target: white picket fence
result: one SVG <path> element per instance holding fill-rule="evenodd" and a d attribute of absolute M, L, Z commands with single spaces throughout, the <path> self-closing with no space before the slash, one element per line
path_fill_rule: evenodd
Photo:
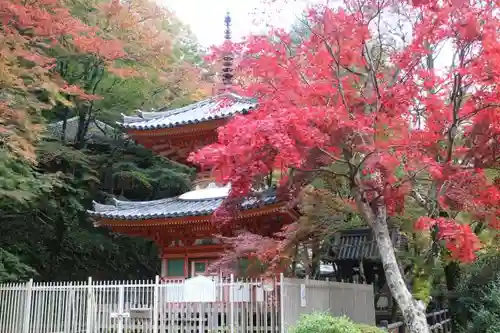
<path fill-rule="evenodd" d="M 153 281 L 94 281 L 89 278 L 88 282 L 18 283 L 0 285 L 0 333 L 148 333 L 166 332 L 171 333 L 286 333 L 290 325 L 294 325 L 300 314 L 315 311 L 329 311 L 335 315 L 345 314 L 357 321 L 374 324 L 373 286 L 320 281 L 313 281 L 283 278 L 268 280 L 235 280 L 232 276 L 227 278 L 212 278 L 200 276 L 183 281 L 161 281 L 158 277 Z"/>

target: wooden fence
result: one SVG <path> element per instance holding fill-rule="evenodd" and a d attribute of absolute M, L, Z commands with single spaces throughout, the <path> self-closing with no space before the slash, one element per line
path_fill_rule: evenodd
<path fill-rule="evenodd" d="M 374 325 L 375 321 L 375 312 L 373 286 L 371 285 L 344 283 L 313 280 L 304 280 L 283 278 L 283 294 L 284 304 L 283 309 L 284 315 L 283 322 L 285 328 L 288 328 L 296 323 L 300 315 L 310 313 L 328 310 L 332 315 L 337 316 L 346 315 L 356 322 Z"/>
<path fill-rule="evenodd" d="M 431 333 L 451 333 L 452 325 L 450 316 L 449 311 L 445 309 L 427 314 L 427 321 L 431 331 Z M 386 323 L 382 323 L 381 327 L 385 329 L 390 333 L 406 333 L 407 331 L 405 327 L 404 322 L 400 321 L 400 322 L 391 323 L 391 324 Z"/>
<path fill-rule="evenodd" d="M 200 276 L 181 281 L 161 281 L 158 277 L 153 281 L 94 281 L 90 279 L 85 282 L 29 283 L 0 284 L 0 333 L 147 333 L 212 333 L 285 333 L 297 320 L 301 314 L 316 311 L 329 312 L 333 315 L 347 315 L 355 321 L 374 324 L 373 286 L 345 283 L 279 278 L 271 280 L 235 280 L 232 276 L 227 278 L 214 278 Z"/>

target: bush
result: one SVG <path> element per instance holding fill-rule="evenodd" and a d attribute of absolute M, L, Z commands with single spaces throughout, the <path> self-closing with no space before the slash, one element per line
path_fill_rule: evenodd
<path fill-rule="evenodd" d="M 353 322 L 348 318 L 344 316 L 342 317 L 334 317 L 325 313 L 313 313 L 315 314 L 303 315 L 293 330 L 294 333 L 383 333 L 384 331 L 376 327 L 363 324 L 358 324 Z"/>
<path fill-rule="evenodd" d="M 466 269 L 455 291 L 455 295 L 456 299 L 453 313 L 459 327 L 458 333 L 500 333 L 500 257 L 496 256 L 490 257 L 483 257 Z"/>
<path fill-rule="evenodd" d="M 387 332 L 382 329 L 377 327 L 364 324 L 357 324 L 357 326 L 360 330 L 363 333 L 385 333 Z"/>
<path fill-rule="evenodd" d="M 471 318 L 465 325 L 462 325 L 462 332 L 473 333 L 500 333 L 500 277 L 497 277 L 497 279 L 487 284 L 478 301 L 468 305 L 469 311 Z"/>

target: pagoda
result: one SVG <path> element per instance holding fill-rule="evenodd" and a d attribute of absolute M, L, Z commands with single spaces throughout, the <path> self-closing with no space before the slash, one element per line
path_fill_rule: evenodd
<path fill-rule="evenodd" d="M 214 235 L 233 236 L 238 230 L 245 230 L 265 236 L 270 236 L 280 230 L 284 224 L 293 222 L 297 217 L 297 213 L 278 200 L 273 190 L 264 191 L 258 198 L 248 198 L 241 203 L 237 213 L 233 215 L 231 223 L 218 226 L 212 216 L 229 194 L 230 185 L 223 186 L 215 182 L 209 171 L 197 168 L 197 178 L 191 191 L 176 197 L 140 202 L 116 200 L 110 205 L 94 203 L 94 208 L 89 213 L 95 221 L 96 226 L 105 227 L 119 233 L 151 239 L 157 244 L 161 261 L 161 278 L 166 279 L 184 279 L 205 273 L 209 264 L 221 257 L 222 253 L 230 249 Z M 139 112 L 137 116 L 124 116 L 120 126 L 131 139 L 158 154 L 186 165 L 189 154 L 217 140 L 217 129 L 222 126 L 234 115 L 251 113 L 257 106 L 255 100 L 239 96 L 231 92 L 233 73 L 232 65 L 233 56 L 229 52 L 223 56 L 222 87 L 214 97 L 177 109 L 160 109 L 154 112 Z M 230 29 L 231 19 L 228 13 L 225 18 L 225 39 L 230 41 Z"/>

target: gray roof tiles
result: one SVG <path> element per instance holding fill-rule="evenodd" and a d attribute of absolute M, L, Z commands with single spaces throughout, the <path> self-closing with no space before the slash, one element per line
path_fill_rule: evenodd
<path fill-rule="evenodd" d="M 207 121 L 227 118 L 239 113 L 244 114 L 256 108 L 257 104 L 255 100 L 242 97 L 232 93 L 227 93 L 222 95 L 216 96 L 181 108 L 163 111 L 161 109 L 154 112 L 147 112 L 139 111 L 138 116 L 123 116 L 123 121 L 120 126 L 127 129 L 146 130 L 178 127 L 180 126 L 194 124 Z"/>
<path fill-rule="evenodd" d="M 379 254 L 378 250 L 377 245 L 371 238 L 371 232 L 368 228 L 367 230 L 357 230 L 357 232 L 349 234 L 350 233 L 343 232 L 340 238 L 340 242 L 338 250 L 336 254 L 336 260 L 357 259 L 363 259 L 361 258 L 370 259 L 379 258 Z"/>
<path fill-rule="evenodd" d="M 339 231 L 341 232 L 339 243 L 334 246 L 333 253 L 333 260 L 380 260 L 380 254 L 376 243 L 372 236 L 373 235 L 371 229 L 365 228 L 367 229 L 359 229 Z M 407 239 L 401 234 L 395 230 L 391 230 L 391 232 L 393 239 L 396 243 L 394 245 L 396 249 L 403 249 L 407 243 Z"/>
<path fill-rule="evenodd" d="M 137 202 L 131 201 L 114 200 L 114 204 L 110 205 L 105 205 L 94 202 L 94 211 L 87 211 L 91 216 L 99 218 L 106 218 L 118 220 L 142 220 L 162 218 L 168 218 L 211 215 L 221 205 L 225 198 L 210 199 L 190 200 L 181 199 L 177 197 L 162 199 L 158 200 Z M 241 205 L 241 209 L 246 210 L 278 202 L 274 192 L 269 192 L 264 194 L 260 199 L 254 198 L 249 198 L 244 200 Z"/>
<path fill-rule="evenodd" d="M 92 140 L 101 140 L 104 138 L 117 138 L 121 137 L 126 138 L 126 136 L 120 130 L 113 127 L 101 121 L 94 119 L 92 119 L 89 123 L 88 129 L 85 136 L 85 140 L 91 141 Z M 66 120 L 65 137 L 65 142 L 75 142 L 77 136 L 79 124 L 79 117 L 75 116 Z M 64 121 L 62 120 L 47 125 L 47 129 L 50 134 L 57 139 L 61 139 L 64 125 Z"/>

